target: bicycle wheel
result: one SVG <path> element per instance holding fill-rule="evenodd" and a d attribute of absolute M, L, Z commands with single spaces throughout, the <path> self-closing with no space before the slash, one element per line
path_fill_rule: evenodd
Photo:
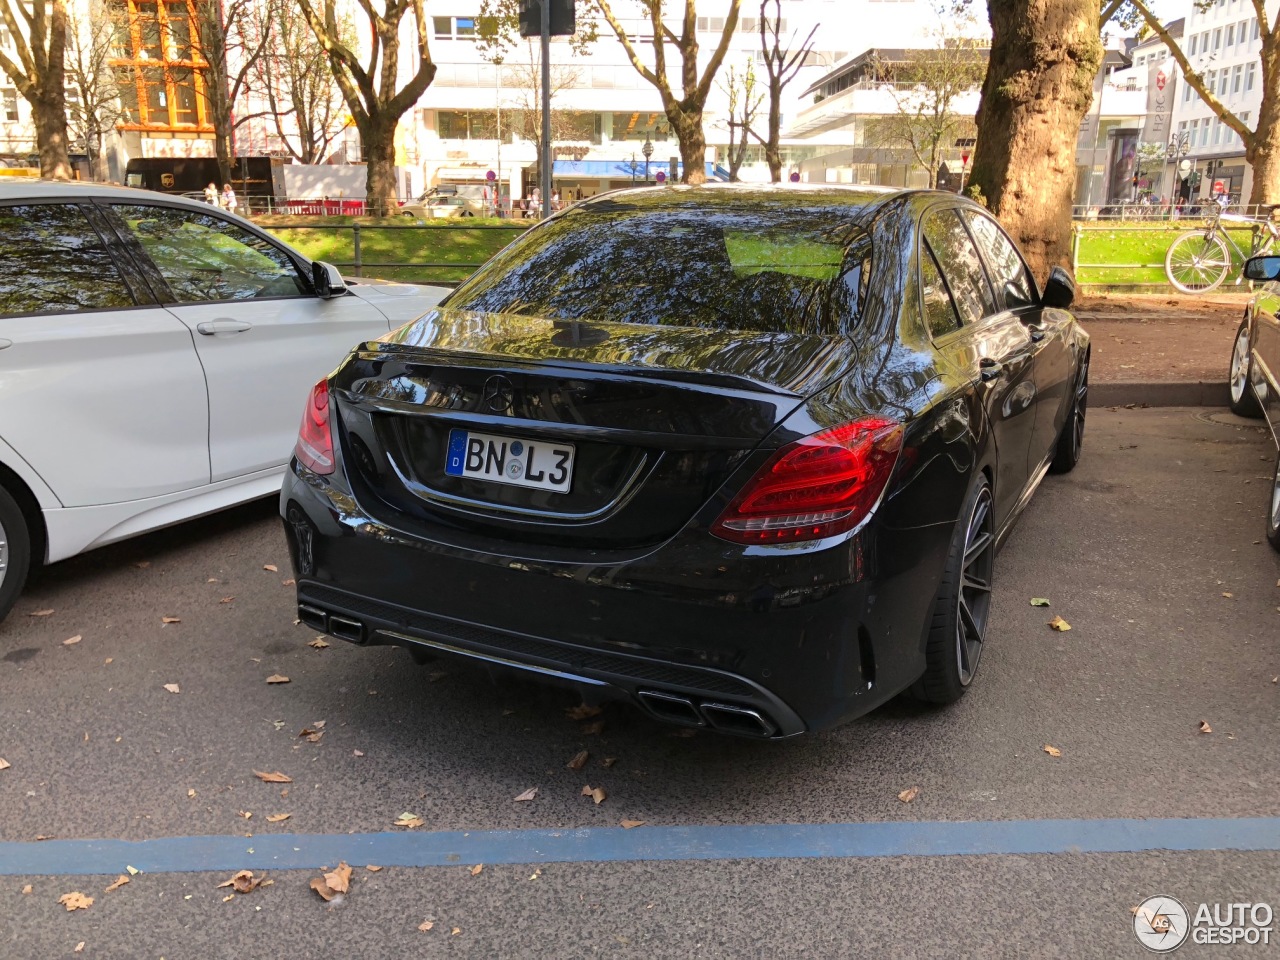
<path fill-rule="evenodd" d="M 1180 292 L 1192 294 L 1207 293 L 1218 287 L 1227 277 L 1231 268 L 1232 260 L 1226 243 L 1219 235 L 1197 231 L 1179 236 L 1169 248 L 1165 260 L 1165 272 L 1170 283 Z"/>

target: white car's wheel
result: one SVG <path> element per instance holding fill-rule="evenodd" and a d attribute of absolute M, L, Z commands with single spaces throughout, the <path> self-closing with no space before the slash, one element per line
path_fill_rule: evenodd
<path fill-rule="evenodd" d="M 25 519 L 17 504 L 4 488 L 0 486 L 0 621 L 7 615 L 25 584 L 30 565 L 30 540 Z"/>
<path fill-rule="evenodd" d="M 1247 316 L 1239 326 L 1233 347 L 1229 371 L 1230 405 L 1232 412 L 1240 416 L 1255 418 L 1261 416 L 1262 412 L 1251 386 L 1251 363 L 1249 322 Z"/>
<path fill-rule="evenodd" d="M 1278 455 L 1270 495 L 1267 528 L 1267 539 L 1275 550 L 1280 551 L 1280 455 Z"/>

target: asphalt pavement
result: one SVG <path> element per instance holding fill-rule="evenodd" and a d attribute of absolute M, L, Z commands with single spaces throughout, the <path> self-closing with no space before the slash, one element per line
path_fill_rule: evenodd
<path fill-rule="evenodd" d="M 287 557 L 272 502 L 252 505 L 78 557 L 43 572 L 0 631 L 0 814 L 0 958 L 76 956 L 136 958 L 485 957 L 1145 957 L 1131 930 L 1130 907 L 1158 892 L 1197 902 L 1280 902 L 1280 853 L 1261 842 L 1243 850 L 1127 846 L 1114 820 L 1280 818 L 1280 559 L 1262 539 L 1272 447 L 1258 425 L 1212 409 L 1092 410 L 1083 462 L 1072 475 L 1047 478 L 997 561 L 993 632 L 976 687 L 957 705 L 940 711 L 901 701 L 833 732 L 777 743 L 678 735 L 623 704 L 606 707 L 600 731 L 565 716 L 573 696 L 440 661 L 419 668 L 400 650 L 310 645 L 316 634 L 295 623 Z M 414 862 L 413 845 L 447 831 L 463 831 L 496 858 L 477 873 L 465 857 L 434 866 L 354 865 L 350 893 L 328 904 L 307 886 L 321 870 L 265 868 L 255 845 L 340 851 L 349 837 L 404 832 L 405 862 Z M 738 857 L 732 843 L 709 859 L 654 859 L 691 826 L 899 824 L 909 850 L 805 852 L 780 828 Z M 169 839 L 190 868 L 141 874 L 105 893 L 127 863 L 100 874 L 91 839 Z M 1032 831 L 1060 852 L 950 855 L 941 831 L 969 820 Z M 230 837 L 244 841 L 243 865 L 274 883 L 225 901 Z M 1098 822 L 1096 853 L 1053 842 L 1065 820 Z M 1271 947 L 1184 945 L 1178 956 L 1276 956 Z M 563 844 L 578 837 L 581 853 L 524 858 L 529 843 Z M 88 909 L 67 911 L 57 898 L 75 890 L 95 899 Z M 291 783 L 263 783 L 254 772 L 286 774 Z M 14 874 L 18 855 L 45 868 Z M 603 803 L 581 794 L 584 786 L 605 788 Z M 590 756 L 578 771 L 565 766 L 582 749 Z M 1046 626 L 1053 615 L 1070 622 L 1069 633 Z M 422 822 L 413 829 L 394 825 L 406 813 Z"/>

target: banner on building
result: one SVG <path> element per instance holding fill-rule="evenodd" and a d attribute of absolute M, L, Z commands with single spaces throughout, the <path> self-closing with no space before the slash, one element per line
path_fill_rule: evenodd
<path fill-rule="evenodd" d="M 1166 60 L 1163 64 L 1150 64 L 1147 86 L 1147 99 L 1145 119 L 1142 127 L 1140 142 L 1146 144 L 1167 144 L 1171 132 L 1176 72 L 1171 67 L 1171 61 Z"/>

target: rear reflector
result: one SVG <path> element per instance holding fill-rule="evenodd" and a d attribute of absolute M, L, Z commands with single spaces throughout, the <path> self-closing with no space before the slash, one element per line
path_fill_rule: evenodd
<path fill-rule="evenodd" d="M 330 422 L 330 405 L 327 379 L 322 379 L 312 389 L 305 408 L 294 453 L 301 464 L 316 474 L 326 475 L 333 473 L 335 464 Z"/>
<path fill-rule="evenodd" d="M 711 533 L 723 539 L 744 544 L 768 544 L 815 540 L 848 531 L 864 521 L 880 499 L 900 452 L 903 430 L 901 424 L 886 418 L 869 417 L 809 436 L 780 449 L 743 488 L 713 525 Z"/>

